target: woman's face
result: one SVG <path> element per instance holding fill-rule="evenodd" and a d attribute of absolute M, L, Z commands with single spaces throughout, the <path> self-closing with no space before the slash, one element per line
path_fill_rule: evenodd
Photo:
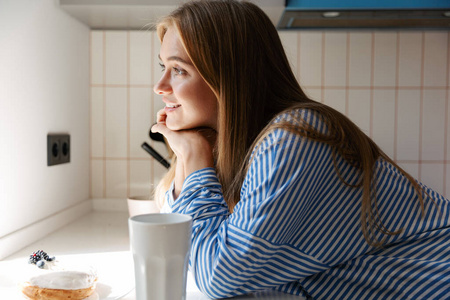
<path fill-rule="evenodd" d="M 163 73 L 161 78 L 154 88 L 155 93 L 163 96 L 163 100 L 166 105 L 164 110 L 166 115 L 166 125 L 169 129 L 174 130 L 190 129 L 198 127 L 209 127 L 217 130 L 217 100 L 213 92 L 197 71 L 183 47 L 177 31 L 170 26 L 164 36 L 160 52 L 161 65 Z"/>

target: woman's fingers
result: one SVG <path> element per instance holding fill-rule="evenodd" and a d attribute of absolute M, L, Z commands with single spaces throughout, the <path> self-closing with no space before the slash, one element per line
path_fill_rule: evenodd
<path fill-rule="evenodd" d="M 160 122 L 158 122 L 151 127 L 151 131 L 154 133 L 157 133 L 155 132 L 162 134 L 164 136 L 166 136 L 170 131 L 165 125 L 164 123 Z"/>
<path fill-rule="evenodd" d="M 162 109 L 157 112 L 157 123 L 165 123 L 167 115 L 166 114 L 165 110 L 163 109 Z"/>

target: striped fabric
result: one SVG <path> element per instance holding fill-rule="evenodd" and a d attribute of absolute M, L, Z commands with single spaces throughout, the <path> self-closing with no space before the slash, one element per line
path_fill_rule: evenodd
<path fill-rule="evenodd" d="M 229 214 L 214 168 L 207 168 L 194 172 L 186 178 L 180 196 L 176 201 L 171 197 L 173 186 L 166 194 L 166 199 L 174 212 L 191 215 L 194 219 L 190 268 L 200 290 L 212 298 L 223 298 L 268 289 L 319 299 L 450 299 L 450 201 L 423 185 L 433 199 L 425 198 L 425 213 L 422 217 L 418 200 L 410 183 L 390 164 L 380 159 L 376 166 L 376 180 L 378 209 L 382 222 L 391 230 L 403 228 L 402 234 L 387 237 L 383 249 L 370 247 L 365 241 L 361 231 L 360 220 L 362 190 L 342 183 L 333 163 L 332 152 L 329 146 L 300 137 L 284 130 L 275 130 L 254 150 L 250 167 L 241 189 L 241 198 L 233 213 Z M 301 110 L 280 116 L 278 119 L 302 118 L 323 132 L 327 130 L 312 111 Z M 358 183 L 359 177 L 357 170 L 338 156 L 337 164 L 340 175 L 350 184 Z"/>

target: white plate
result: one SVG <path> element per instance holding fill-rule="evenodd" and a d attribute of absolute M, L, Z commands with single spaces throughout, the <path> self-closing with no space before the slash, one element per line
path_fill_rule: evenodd
<path fill-rule="evenodd" d="M 134 290 L 134 273 L 132 256 L 130 252 L 126 251 L 123 252 L 87 253 L 88 254 L 65 255 L 59 256 L 56 254 L 58 260 L 68 260 L 75 264 L 79 261 L 82 265 L 89 265 L 96 269 L 98 277 L 95 293 L 85 300 L 113 300 L 120 299 L 129 294 Z M 28 256 L 22 259 L 18 259 L 7 261 L 0 261 L 0 299 L 22 300 L 24 299 L 18 286 L 23 275 L 21 271 L 27 264 Z"/>

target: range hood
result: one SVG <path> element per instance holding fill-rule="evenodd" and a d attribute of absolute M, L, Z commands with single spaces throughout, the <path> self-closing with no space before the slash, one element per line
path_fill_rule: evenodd
<path fill-rule="evenodd" d="M 359 29 L 374 28 L 383 29 L 404 28 L 417 29 L 421 28 L 428 29 L 450 29 L 450 0 L 334 0 L 286 0 L 286 7 L 280 20 L 277 27 L 280 29 L 325 29 L 336 28 Z"/>
<path fill-rule="evenodd" d="M 181 4 L 190 0 L 58 0 L 59 6 L 68 13 L 92 29 L 113 30 L 143 30 L 152 29 L 157 20 L 162 16 L 167 15 Z M 285 0 L 249 0 L 262 8 L 272 21 L 275 26 L 278 23 L 285 7 Z"/>

